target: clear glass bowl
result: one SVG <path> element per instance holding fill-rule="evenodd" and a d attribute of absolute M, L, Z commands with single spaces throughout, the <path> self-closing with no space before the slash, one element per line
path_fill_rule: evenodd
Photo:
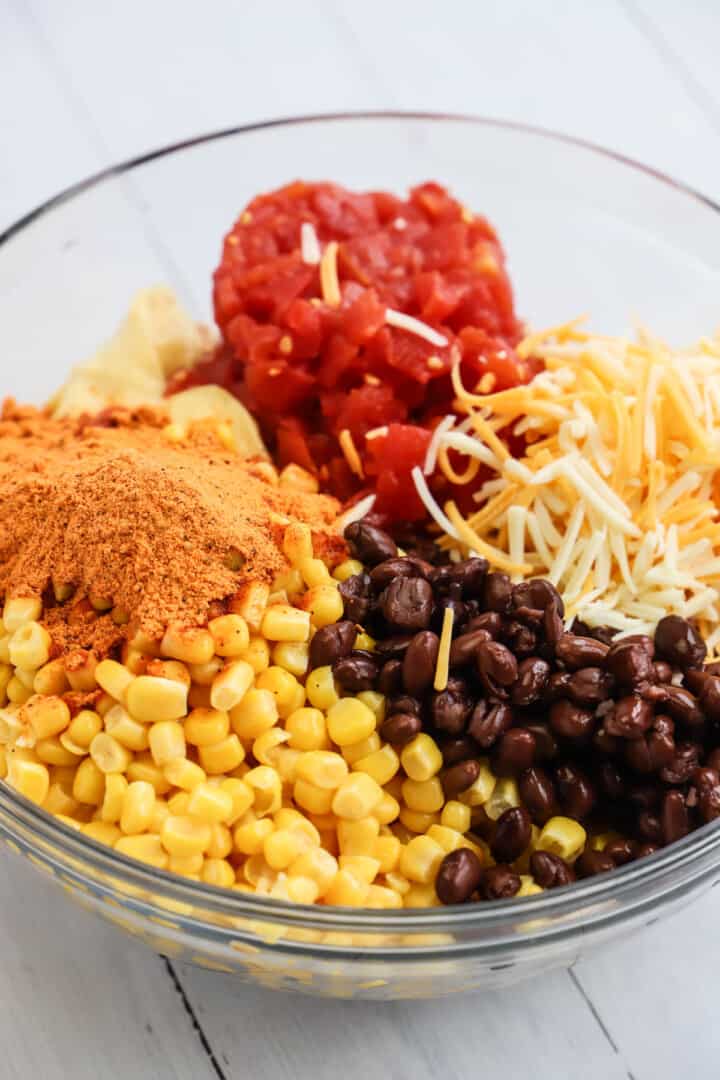
<path fill-rule="evenodd" d="M 475 118 L 384 114 L 308 118 L 260 124 L 214 134 L 144 156 L 75 186 L 0 235 L 0 314 L 4 343 L 2 391 L 23 400 L 43 401 L 62 380 L 71 364 L 90 354 L 113 331 L 135 289 L 158 282 L 170 283 L 197 317 L 210 318 L 210 283 L 225 231 L 249 197 L 295 178 L 332 178 L 351 187 L 403 190 L 424 179 L 439 179 L 497 226 L 508 252 L 520 313 L 537 327 L 590 311 L 592 327 L 617 334 L 639 319 L 676 343 L 699 337 L 715 328 L 720 290 L 720 207 L 653 171 L 582 142 L 536 129 Z M 425 997 L 507 984 L 554 967 L 570 965 L 591 946 L 640 928 L 688 901 L 720 878 L 720 828 L 707 826 L 667 849 L 618 871 L 535 897 L 452 908 L 386 912 L 297 906 L 208 887 L 139 865 L 64 826 L 0 783 L 0 836 L 81 903 L 163 953 L 275 987 L 326 995 L 377 998 Z"/>

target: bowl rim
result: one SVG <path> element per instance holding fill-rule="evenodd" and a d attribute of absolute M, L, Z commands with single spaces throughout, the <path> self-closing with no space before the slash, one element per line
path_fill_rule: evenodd
<path fill-rule="evenodd" d="M 230 917 L 276 920 L 294 927 L 395 933 L 502 928 L 515 922 L 527 924 L 512 933 L 516 945 L 546 936 L 551 920 L 584 913 L 592 919 L 592 910 L 604 907 L 604 914 L 613 919 L 622 918 L 622 900 L 632 898 L 636 887 L 712 852 L 720 862 L 720 821 L 707 824 L 665 848 L 613 871 L 533 896 L 471 904 L 396 910 L 308 905 L 207 885 L 149 866 L 124 855 L 65 824 L 2 782 L 0 786 L 0 834 L 18 835 L 7 823 L 7 818 L 54 846 L 60 842 L 62 853 L 93 863 L 111 880 L 114 875 L 144 891 Z M 279 128 L 363 121 L 393 122 L 462 123 L 533 136 L 598 155 L 645 175 L 720 214 L 720 204 L 690 185 L 625 154 L 583 138 L 528 123 L 466 113 L 388 110 L 366 110 L 333 112 L 275 118 L 227 127 L 183 139 L 120 161 L 70 185 L 17 219 L 0 233 L 0 248 L 48 213 L 93 188 L 160 159 L 224 139 Z M 488 940 L 482 943 L 491 948 L 496 942 Z M 197 908 L 191 920 L 199 922 Z"/>

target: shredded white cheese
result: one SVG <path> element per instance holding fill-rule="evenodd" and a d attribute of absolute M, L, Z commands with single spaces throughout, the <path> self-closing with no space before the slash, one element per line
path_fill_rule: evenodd
<path fill-rule="evenodd" d="M 322 253 L 319 240 L 314 227 L 311 222 L 303 222 L 301 226 L 301 258 L 304 263 L 310 265 L 317 265 L 321 262 Z"/>
<path fill-rule="evenodd" d="M 444 336 L 420 320 L 401 312 L 388 308 L 386 312 L 386 321 L 389 326 L 404 330 L 419 337 L 440 348 L 447 346 L 448 342 Z"/>

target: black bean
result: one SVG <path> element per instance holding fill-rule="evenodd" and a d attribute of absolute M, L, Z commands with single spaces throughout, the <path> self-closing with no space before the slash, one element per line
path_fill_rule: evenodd
<path fill-rule="evenodd" d="M 688 620 L 676 615 L 669 615 L 660 620 L 655 630 L 655 645 L 658 653 L 661 658 L 682 669 L 701 667 L 707 654 L 705 642 L 693 624 Z"/>
<path fill-rule="evenodd" d="M 379 692 L 388 697 L 400 692 L 402 688 L 402 663 L 398 658 L 385 661 L 379 673 L 377 687 Z"/>
<path fill-rule="evenodd" d="M 510 728 L 513 722 L 513 713 L 510 707 L 504 704 L 490 704 L 485 701 L 480 701 L 473 712 L 467 728 L 468 733 L 484 751 L 490 749 L 504 732 Z"/>
<path fill-rule="evenodd" d="M 476 854 L 470 848 L 459 848 L 445 855 L 441 863 L 436 877 L 435 886 L 437 895 L 443 904 L 457 904 L 466 902 L 478 888 L 483 873 L 481 863 Z"/>
<path fill-rule="evenodd" d="M 525 726 L 535 737 L 536 758 L 539 762 L 550 761 L 556 757 L 558 750 L 557 740 L 546 724 L 540 723 L 525 724 Z"/>
<path fill-rule="evenodd" d="M 402 660 L 408 647 L 414 636 L 412 633 L 406 634 L 395 634 L 376 642 L 375 653 L 381 661 L 392 659 L 398 659 Z"/>
<path fill-rule="evenodd" d="M 598 667 L 585 667 L 577 670 L 568 676 L 565 686 L 567 697 L 576 704 L 584 706 L 596 706 L 609 698 L 613 687 L 613 681 L 610 675 Z"/>
<path fill-rule="evenodd" d="M 558 642 L 564 633 L 564 626 L 562 618 L 558 610 L 554 605 L 550 605 L 545 610 L 543 620 L 543 629 L 546 640 L 550 646 L 556 646 Z"/>
<path fill-rule="evenodd" d="M 654 718 L 652 729 L 646 734 L 640 738 L 626 741 L 624 748 L 624 757 L 631 768 L 640 773 L 649 773 L 656 772 L 670 764 L 675 753 L 674 726 L 672 719 L 661 714 Z"/>
<path fill-rule="evenodd" d="M 570 672 L 554 672 L 550 675 L 545 687 L 543 697 L 545 701 L 549 703 L 568 696 L 570 681 Z"/>
<path fill-rule="evenodd" d="M 440 596 L 448 592 L 453 583 L 452 566 L 449 564 L 433 567 L 427 578 L 431 584 L 436 595 Z"/>
<path fill-rule="evenodd" d="M 672 761 L 659 772 L 660 779 L 670 785 L 684 784 L 690 779 L 699 762 L 699 748 L 697 744 L 690 742 L 677 743 Z"/>
<path fill-rule="evenodd" d="M 530 858 L 530 869 L 533 876 L 538 885 L 545 889 L 550 889 L 572 883 L 575 879 L 575 873 L 572 867 L 559 856 L 546 851 L 535 851 Z"/>
<path fill-rule="evenodd" d="M 580 856 L 575 864 L 575 869 L 579 877 L 584 878 L 615 869 L 615 862 L 605 851 L 586 849 Z"/>
<path fill-rule="evenodd" d="M 577 820 L 582 820 L 590 814 L 596 804 L 596 795 L 594 787 L 588 776 L 573 764 L 564 764 L 555 770 L 555 780 L 561 803 L 564 812 L 567 816 Z"/>
<path fill-rule="evenodd" d="M 480 629 L 465 633 L 455 639 L 451 645 L 449 660 L 451 668 L 463 666 L 474 660 L 480 644 L 492 640 L 491 636 L 487 630 Z"/>
<path fill-rule="evenodd" d="M 516 895 L 521 886 L 521 879 L 509 866 L 498 864 L 483 870 L 480 884 L 480 889 L 483 896 L 486 900 L 493 900 L 509 898 Z"/>
<path fill-rule="evenodd" d="M 595 726 L 595 720 L 593 713 L 579 706 L 568 700 L 561 700 L 553 703 L 550 709 L 549 716 L 550 727 L 556 735 L 570 739 L 584 739 L 591 735 Z"/>
<path fill-rule="evenodd" d="M 423 578 L 400 578 L 390 583 L 380 596 L 380 604 L 383 614 L 390 625 L 398 629 L 418 631 L 428 628 L 432 615 L 433 604 L 432 589 L 429 583 Z"/>
<path fill-rule="evenodd" d="M 487 611 L 469 620 L 464 629 L 465 634 L 478 630 L 485 630 L 493 639 L 498 637 L 502 628 L 502 620 L 501 615 L 493 611 Z"/>
<path fill-rule="evenodd" d="M 453 614 L 453 627 L 455 631 L 463 627 L 467 617 L 467 609 L 465 603 L 456 597 L 449 595 L 437 599 L 433 605 L 432 618 L 432 624 L 439 632 L 442 628 L 446 609 L 452 610 Z"/>
<path fill-rule="evenodd" d="M 397 556 L 397 546 L 390 536 L 382 530 L 363 521 L 356 521 L 347 526 L 344 531 L 344 536 L 354 557 L 364 564 L 374 566 L 386 560 Z"/>
<path fill-rule="evenodd" d="M 720 678 L 712 675 L 707 675 L 703 684 L 699 692 L 699 704 L 708 719 L 716 723 L 720 721 Z"/>
<path fill-rule="evenodd" d="M 497 862 L 504 863 L 514 862 L 528 847 L 531 837 L 531 820 L 528 811 L 522 807 L 513 807 L 503 812 L 497 822 L 495 833 L 491 846 L 492 853 Z"/>
<path fill-rule="evenodd" d="M 639 642 L 634 642 L 626 639 L 613 644 L 608 652 L 605 662 L 606 670 L 610 672 L 616 680 L 618 684 L 626 688 L 634 688 L 645 682 L 652 681 L 654 677 L 654 669 L 651 652 Z"/>
<path fill-rule="evenodd" d="M 689 832 L 690 824 L 684 796 L 680 791 L 675 790 L 665 793 L 662 804 L 661 817 L 662 837 L 665 844 L 671 843 L 683 837 Z"/>
<path fill-rule="evenodd" d="M 422 729 L 422 723 L 419 716 L 407 713 L 395 713 L 387 718 L 383 723 L 380 729 L 380 734 L 384 740 L 394 745 L 403 745 L 411 741 Z"/>
<path fill-rule="evenodd" d="M 477 651 L 477 666 L 483 686 L 488 694 L 503 699 L 507 696 L 507 690 L 515 682 L 518 672 L 517 660 L 513 653 L 505 646 L 498 642 L 492 641 L 481 643 Z"/>
<path fill-rule="evenodd" d="M 544 612 L 540 609 L 523 606 L 513 609 L 512 615 L 515 620 L 537 631 L 543 625 Z"/>
<path fill-rule="evenodd" d="M 463 598 L 478 598 L 482 596 L 489 564 L 486 559 L 479 557 L 473 557 L 450 565 L 451 579 L 452 583 L 458 584 L 461 588 Z"/>
<path fill-rule="evenodd" d="M 463 680 L 454 677 L 448 680 L 448 684 L 445 690 L 432 695 L 430 703 L 430 709 L 434 724 L 437 729 L 447 734 L 458 735 L 464 731 L 473 707 L 472 700 L 468 694 L 466 685 Z"/>
<path fill-rule="evenodd" d="M 371 587 L 370 578 L 367 573 L 363 572 L 350 577 L 340 584 L 339 591 L 343 600 L 345 617 L 354 623 L 363 624 L 371 608 Z"/>
<path fill-rule="evenodd" d="M 635 847 L 635 858 L 642 858 L 652 854 L 659 850 L 659 845 L 655 843 L 641 843 Z"/>
<path fill-rule="evenodd" d="M 564 633 L 556 643 L 556 656 L 568 669 L 573 670 L 594 666 L 602 666 L 608 651 L 608 647 L 592 638 L 585 637 Z"/>
<path fill-rule="evenodd" d="M 418 697 L 427 691 L 432 684 L 434 678 L 439 648 L 439 637 L 431 631 L 421 631 L 413 639 L 408 647 L 403 660 L 402 673 L 403 683 L 406 690 L 410 695 Z"/>
<path fill-rule="evenodd" d="M 622 838 L 608 840 L 603 850 L 606 855 L 610 856 L 616 866 L 624 865 L 633 860 L 635 854 L 632 841 Z"/>
<path fill-rule="evenodd" d="M 700 788 L 698 798 L 698 809 L 701 819 L 705 823 L 715 820 L 720 816 L 720 780 L 712 785 L 706 785 Z"/>
<path fill-rule="evenodd" d="M 661 843 L 663 839 L 663 829 L 661 820 L 659 815 L 647 810 L 643 810 L 638 814 L 636 826 L 639 837 L 643 841 L 654 843 Z"/>
<path fill-rule="evenodd" d="M 482 596 L 482 603 L 486 610 L 503 614 L 509 613 L 511 606 L 513 587 L 510 577 L 503 573 L 493 572 L 486 575 Z"/>
<path fill-rule="evenodd" d="M 417 566 L 410 559 L 403 557 L 396 557 L 387 559 L 375 566 L 369 574 L 374 591 L 379 593 L 396 578 L 424 576 L 418 574 Z"/>
<path fill-rule="evenodd" d="M 535 738 L 532 732 L 525 727 L 512 728 L 500 737 L 493 754 L 493 769 L 499 776 L 515 776 L 529 768 L 533 763 L 535 756 Z"/>
<path fill-rule="evenodd" d="M 505 642 L 518 659 L 522 659 L 530 656 L 538 650 L 538 635 L 533 630 L 516 620 L 510 620 L 503 629 L 503 638 Z"/>
<path fill-rule="evenodd" d="M 539 700 L 542 695 L 550 674 L 550 665 L 544 660 L 538 657 L 530 657 L 523 660 L 518 666 L 517 680 L 512 688 L 511 697 L 512 703 L 519 706 L 529 706 Z"/>
<path fill-rule="evenodd" d="M 446 770 L 443 774 L 441 780 L 443 789 L 446 799 L 450 800 L 470 788 L 477 779 L 480 772 L 480 766 L 477 759 L 469 759 L 459 762 Z"/>
<path fill-rule="evenodd" d="M 421 702 L 409 695 L 401 694 L 390 699 L 386 702 L 386 709 L 387 715 L 391 715 L 395 713 L 407 713 L 421 717 L 423 710 Z"/>
<path fill-rule="evenodd" d="M 683 687 L 670 685 L 663 687 L 664 694 L 663 707 L 672 718 L 692 727 L 702 725 L 704 717 L 696 698 L 687 690 Z"/>
<path fill-rule="evenodd" d="M 557 804 L 554 786 L 548 774 L 541 768 L 537 766 L 533 766 L 520 775 L 518 782 L 519 793 L 523 804 L 528 810 L 534 822 L 539 825 L 543 825 L 556 812 Z"/>
<path fill-rule="evenodd" d="M 611 761 L 606 761 L 601 764 L 597 771 L 597 779 L 600 789 L 607 799 L 612 803 L 616 803 L 625 796 L 627 789 L 625 778 L 615 763 Z"/>
<path fill-rule="evenodd" d="M 673 670 L 670 664 L 665 661 L 657 660 L 653 662 L 654 676 L 656 682 L 662 684 L 668 684 L 671 682 L 673 674 Z"/>
<path fill-rule="evenodd" d="M 656 784 L 649 781 L 645 783 L 634 783 L 628 790 L 627 796 L 628 800 L 635 808 L 643 810 L 655 810 L 659 807 L 661 791 L 660 787 Z"/>
<path fill-rule="evenodd" d="M 357 634 L 357 628 L 354 622 L 347 620 L 342 620 L 318 629 L 310 642 L 309 653 L 309 661 L 311 669 L 332 664 L 337 660 L 349 655 L 352 650 Z"/>
<path fill-rule="evenodd" d="M 592 638 L 606 645 L 611 645 L 615 636 L 617 631 L 607 626 L 591 627 L 576 617 L 573 621 L 571 628 L 571 633 L 580 636 Z"/>
<path fill-rule="evenodd" d="M 710 751 L 707 756 L 705 763 L 706 766 L 720 772 L 720 748 L 717 748 Z"/>
<path fill-rule="evenodd" d="M 555 608 L 561 617 L 564 615 L 564 606 L 561 596 L 551 582 L 545 579 L 531 579 L 513 586 L 512 599 L 514 607 L 529 607 L 544 610 L 550 607 Z"/>
<path fill-rule="evenodd" d="M 446 767 L 450 767 L 458 763 L 463 762 L 473 757 L 477 756 L 479 748 L 473 739 L 468 736 L 462 736 L 454 738 L 448 739 L 442 743 L 442 748 L 443 762 Z"/>
<path fill-rule="evenodd" d="M 349 693 L 357 693 L 374 688 L 379 672 L 379 666 L 376 660 L 369 654 L 363 655 L 357 651 L 337 661 L 333 666 L 333 675 L 342 688 Z"/>
<path fill-rule="evenodd" d="M 592 738 L 592 746 L 598 753 L 609 756 L 616 756 L 622 752 L 622 745 L 620 740 L 610 734 L 602 728 L 598 728 L 595 732 Z"/>
<path fill-rule="evenodd" d="M 651 705 L 638 695 L 629 695 L 620 699 L 615 705 L 613 709 L 603 720 L 603 726 L 610 735 L 625 739 L 637 739 L 649 730 L 653 722 L 653 711 Z"/>

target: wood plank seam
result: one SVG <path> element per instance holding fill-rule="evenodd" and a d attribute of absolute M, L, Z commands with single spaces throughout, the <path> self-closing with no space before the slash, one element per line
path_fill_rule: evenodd
<path fill-rule="evenodd" d="M 189 1019 L 202 1048 L 207 1055 L 209 1063 L 219 1080 L 229 1080 L 228 1076 L 222 1068 L 212 1047 L 209 1039 L 185 991 L 179 976 L 172 963 L 166 956 L 162 958 L 167 973 Z"/>

